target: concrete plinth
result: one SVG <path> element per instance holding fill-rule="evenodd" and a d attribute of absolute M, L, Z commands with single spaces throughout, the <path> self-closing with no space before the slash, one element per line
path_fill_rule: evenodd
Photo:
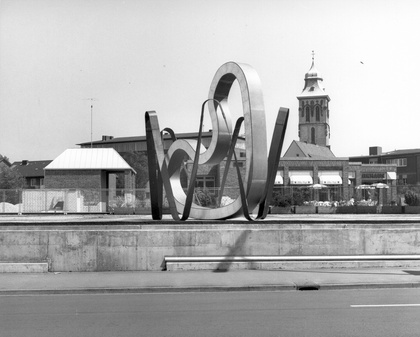
<path fill-rule="evenodd" d="M 356 222 L 350 219 L 340 219 L 329 221 L 297 220 L 278 220 L 262 222 L 246 222 L 224 221 L 208 223 L 196 222 L 173 223 L 175 222 L 146 223 L 129 221 L 116 223 L 108 222 L 89 222 L 65 224 L 55 223 L 43 224 L 17 223 L 0 225 L 0 261 L 25 262 L 50 261 L 49 271 L 123 271 L 160 270 L 165 256 L 239 256 L 273 255 L 278 256 L 344 255 L 419 254 L 420 230 L 420 220 L 394 219 L 388 221 L 366 220 Z M 312 261 L 310 266 L 315 267 Z"/>

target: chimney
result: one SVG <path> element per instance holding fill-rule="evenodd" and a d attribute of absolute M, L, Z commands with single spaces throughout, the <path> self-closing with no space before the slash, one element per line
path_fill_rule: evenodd
<path fill-rule="evenodd" d="M 369 147 L 369 155 L 372 156 L 377 155 L 381 155 L 382 153 L 382 147 L 376 146 L 372 146 L 374 147 Z"/>
<path fill-rule="evenodd" d="M 106 141 L 111 140 L 115 137 L 111 136 L 103 135 L 102 137 L 102 141 Z"/>
<path fill-rule="evenodd" d="M 28 160 L 22 160 L 22 161 L 21 165 L 24 166 L 26 166 L 28 164 Z"/>

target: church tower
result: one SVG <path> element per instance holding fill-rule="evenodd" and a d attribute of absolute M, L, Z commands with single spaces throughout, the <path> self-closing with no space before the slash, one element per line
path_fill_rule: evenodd
<path fill-rule="evenodd" d="M 312 64 L 310 69 L 305 75 L 305 85 L 302 93 L 297 98 L 299 102 L 299 141 L 326 147 L 330 147 L 329 141 L 330 137 L 329 114 L 329 104 L 330 98 L 326 93 L 322 83 L 323 80 L 320 72 L 315 68 L 314 61 L 314 52 L 312 52 Z"/>

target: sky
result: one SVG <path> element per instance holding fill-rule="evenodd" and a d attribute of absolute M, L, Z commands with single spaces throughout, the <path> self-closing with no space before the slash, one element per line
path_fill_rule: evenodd
<path fill-rule="evenodd" d="M 78 144 L 101 139 L 102 135 L 124 137 L 145 135 L 144 113 L 150 109 L 157 112 L 161 128 L 170 127 L 176 132 L 198 132 L 201 105 L 207 98 L 211 82 L 218 68 L 228 61 L 247 63 L 257 71 L 262 84 L 267 126 L 267 138 L 270 143 L 277 112 L 280 107 L 290 108 L 290 115 L 283 148 L 283 153 L 293 140 L 298 140 L 298 96 L 303 90 L 305 73 L 310 69 L 314 50 L 316 68 L 321 72 L 325 89 L 330 98 L 331 149 L 337 157 L 368 155 L 369 146 L 381 146 L 384 152 L 400 149 L 420 148 L 420 117 L 418 83 L 420 76 L 420 2 L 405 0 L 190 0 L 0 0 L 0 153 L 12 161 L 31 160 L 52 160 L 68 148 L 78 148 Z M 237 108 L 240 99 L 239 90 L 235 86 L 229 99 L 235 116 L 242 114 Z M 207 116 L 204 123 L 205 129 L 212 129 Z"/>

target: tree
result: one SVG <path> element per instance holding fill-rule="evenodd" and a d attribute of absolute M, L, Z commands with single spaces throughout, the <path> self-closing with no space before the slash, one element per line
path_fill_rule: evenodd
<path fill-rule="evenodd" d="M 17 190 L 25 188 L 25 179 L 15 170 L 7 166 L 0 166 L 0 190 L 4 190 L 0 194 L 0 202 L 4 201 L 10 203 L 15 204 L 19 203 L 19 198 L 20 192 Z M 0 160 L 8 158 L 0 155 Z"/>
<path fill-rule="evenodd" d="M 125 152 L 119 153 L 127 163 L 137 172 L 135 180 L 135 188 L 145 188 L 149 179 L 148 178 L 148 160 L 146 155 L 143 152 L 134 151 L 130 152 Z"/>
<path fill-rule="evenodd" d="M 25 179 L 15 170 L 11 168 L 7 167 L 1 167 L 0 170 L 0 189 L 21 189 L 25 187 Z"/>

